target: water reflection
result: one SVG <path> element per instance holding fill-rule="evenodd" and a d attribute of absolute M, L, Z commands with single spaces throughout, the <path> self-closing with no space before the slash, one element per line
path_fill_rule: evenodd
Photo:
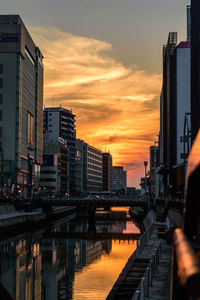
<path fill-rule="evenodd" d="M 82 232 L 88 231 L 88 221 L 77 218 L 70 221 L 64 221 L 54 224 L 47 229 L 33 234 L 22 238 L 17 238 L 8 244 L 9 246 L 2 245 L 0 248 L 0 281 L 17 300 L 47 300 L 78 299 L 82 300 L 89 299 L 96 300 L 105 299 L 111 288 L 129 257 L 135 249 L 135 240 L 130 242 L 109 240 L 97 241 L 93 241 L 66 239 L 50 239 L 45 233 L 49 231 Z M 132 222 L 116 220 L 104 220 L 97 217 L 96 226 L 96 232 L 124 232 L 133 230 L 138 232 L 138 230 Z"/>

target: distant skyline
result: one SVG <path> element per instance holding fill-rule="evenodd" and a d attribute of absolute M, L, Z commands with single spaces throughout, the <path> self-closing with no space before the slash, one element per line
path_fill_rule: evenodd
<path fill-rule="evenodd" d="M 31 1 L 19 0 L 15 2 L 8 0 L 1 4 L 1 14 L 19 14 L 37 45 L 43 53 L 44 57 L 45 76 L 44 89 L 44 104 L 48 106 L 62 106 L 73 111 L 77 116 L 77 137 L 99 148 L 103 151 L 109 150 L 113 156 L 115 165 L 123 165 L 128 171 L 128 186 L 138 186 L 141 176 L 144 176 L 143 160 L 149 160 L 149 146 L 153 144 L 159 131 L 159 99 L 162 81 L 162 45 L 166 43 L 169 31 L 178 31 L 178 41 L 186 40 L 186 6 L 190 1 L 172 0 L 81 0 L 47 0 L 37 0 Z"/>

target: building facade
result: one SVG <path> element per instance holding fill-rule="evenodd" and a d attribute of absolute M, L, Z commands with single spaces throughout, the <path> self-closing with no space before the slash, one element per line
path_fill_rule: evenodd
<path fill-rule="evenodd" d="M 44 145 L 43 162 L 43 166 L 41 166 L 40 182 L 40 186 L 44 192 L 56 194 L 63 194 L 67 193 L 67 166 L 68 168 L 67 160 L 67 156 L 68 152 L 66 147 L 60 144 L 58 145 L 50 144 L 52 145 Z"/>
<path fill-rule="evenodd" d="M 103 153 L 103 191 L 113 192 L 112 191 L 112 155 L 109 153 Z"/>
<path fill-rule="evenodd" d="M 199 86 L 200 78 L 200 68 L 199 70 L 200 62 L 200 54 L 199 56 L 200 50 L 200 20 L 199 15 L 200 5 L 199 1 L 195 0 L 191 0 L 191 20 L 192 24 L 191 29 L 191 129 L 192 141 L 194 141 L 200 127 L 200 120 L 199 116 L 200 106 L 200 84 Z"/>
<path fill-rule="evenodd" d="M 67 192 L 74 196 L 75 192 L 75 171 L 76 141 L 75 117 L 71 110 L 68 110 L 61 107 L 49 107 L 44 109 L 43 115 L 44 115 L 43 121 L 44 123 L 44 145 L 56 145 L 60 144 L 64 146 L 67 150 L 67 188 L 66 186 Z"/>
<path fill-rule="evenodd" d="M 80 189 L 79 190 L 81 194 L 87 195 L 91 193 L 100 192 L 102 191 L 103 170 L 103 166 L 102 151 L 86 143 L 82 140 L 77 139 L 76 142 L 77 151 L 76 166 L 76 181 L 77 185 L 76 190 Z"/>
<path fill-rule="evenodd" d="M 167 45 L 163 47 L 163 84 L 160 101 L 160 133 L 159 138 L 160 160 L 160 165 L 157 171 L 159 175 L 157 178 L 158 182 L 159 192 L 155 194 L 157 198 L 167 199 L 175 197 L 177 193 L 181 193 L 183 198 L 185 170 L 187 159 L 191 146 L 191 70 L 190 28 L 190 8 L 188 5 L 187 10 L 188 21 L 187 24 L 187 41 L 180 42 L 177 46 L 177 33 L 173 32 L 169 33 Z"/>
<path fill-rule="evenodd" d="M 113 192 L 116 192 L 120 194 L 126 194 L 127 190 L 127 170 L 126 172 L 123 168 L 123 166 L 113 166 L 112 169 L 112 188 Z"/>
<path fill-rule="evenodd" d="M 23 194 L 30 196 L 32 184 L 36 184 L 35 182 L 36 174 L 38 174 L 42 163 L 43 141 L 43 115 L 42 111 L 43 107 L 43 57 L 38 47 L 34 43 L 21 18 L 17 15 L 0 15 L 0 113 L 0 146 L 1 158 L 3 161 L 1 173 L 3 179 L 1 185 L 3 185 L 16 190 L 21 187 Z"/>

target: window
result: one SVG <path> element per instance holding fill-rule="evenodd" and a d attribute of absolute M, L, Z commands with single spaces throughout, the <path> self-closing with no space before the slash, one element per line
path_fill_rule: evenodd
<path fill-rule="evenodd" d="M 3 78 L 0 78 L 0 88 L 3 88 Z"/>
<path fill-rule="evenodd" d="M 2 119 L 2 111 L 0 111 L 0 122 Z"/>
<path fill-rule="evenodd" d="M 0 104 L 3 104 L 3 96 L 4 95 L 0 94 Z"/>
<path fill-rule="evenodd" d="M 4 73 L 3 72 L 3 64 L 0 64 L 0 74 Z"/>
<path fill-rule="evenodd" d="M 2 127 L 0 127 L 0 137 L 2 137 Z"/>
<path fill-rule="evenodd" d="M 28 111 L 28 144 L 30 145 L 34 145 L 34 119 L 32 115 L 32 113 L 31 115 Z"/>

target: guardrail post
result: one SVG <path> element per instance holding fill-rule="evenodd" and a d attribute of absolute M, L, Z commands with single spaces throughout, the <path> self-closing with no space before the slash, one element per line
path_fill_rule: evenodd
<path fill-rule="evenodd" d="M 136 256 L 138 256 L 140 251 L 140 247 L 139 242 L 137 239 L 137 244 L 136 249 L 137 253 L 136 251 Z"/>
<path fill-rule="evenodd" d="M 140 291 L 137 290 L 134 295 L 132 299 L 133 300 L 140 300 Z"/>
<path fill-rule="evenodd" d="M 159 262 L 160 264 L 161 252 L 161 241 L 159 241 L 158 253 L 159 257 Z"/>
<path fill-rule="evenodd" d="M 154 268 L 154 277 L 155 275 L 155 271 L 157 270 L 156 259 L 156 255 L 154 254 L 152 255 L 154 267 L 153 270 Z"/>
<path fill-rule="evenodd" d="M 141 289 L 140 300 L 144 300 L 145 298 L 145 279 L 144 276 L 141 280 Z"/>
<path fill-rule="evenodd" d="M 153 277 L 153 262 L 151 258 L 150 263 L 150 285 L 152 285 Z"/>
<path fill-rule="evenodd" d="M 145 296 L 149 296 L 149 292 L 150 278 L 150 270 L 149 266 L 146 270 L 146 291 Z"/>

